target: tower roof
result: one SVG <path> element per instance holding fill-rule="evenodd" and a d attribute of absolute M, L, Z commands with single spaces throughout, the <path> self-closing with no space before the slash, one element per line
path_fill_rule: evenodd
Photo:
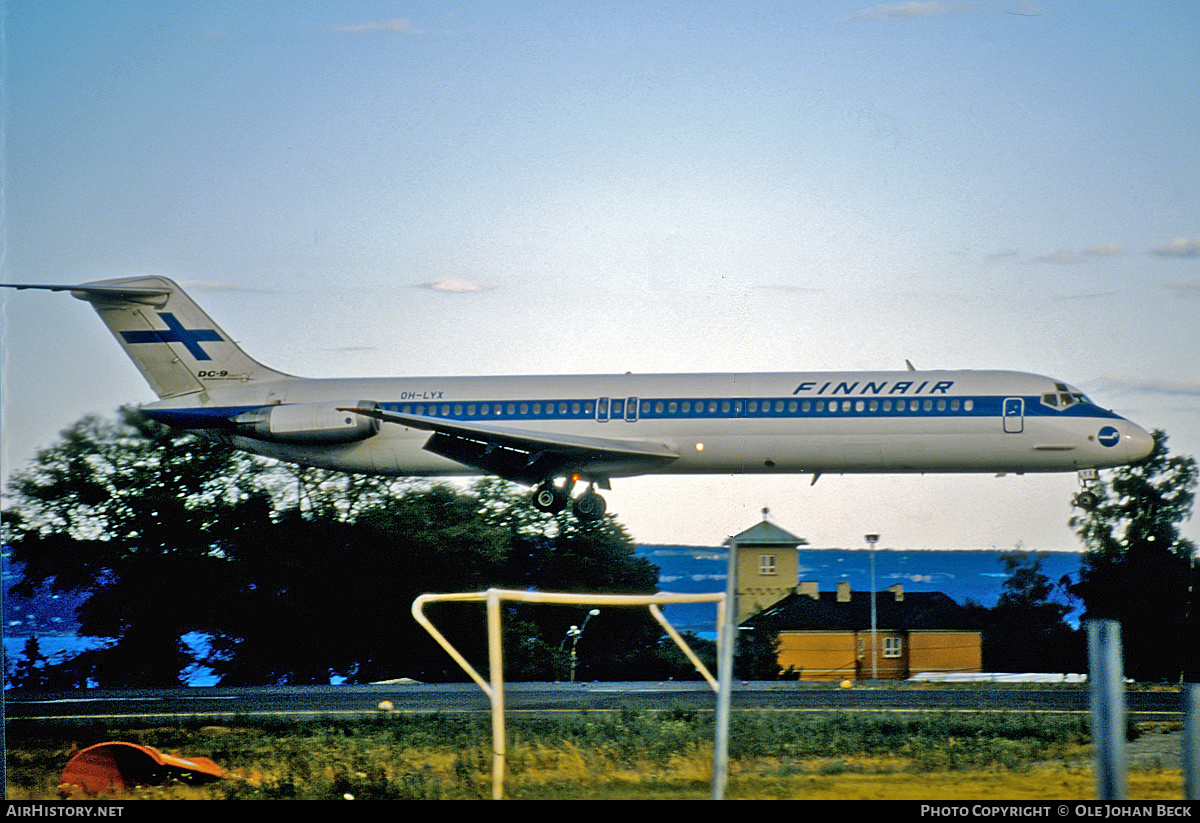
<path fill-rule="evenodd" d="M 759 523 L 742 532 L 727 539 L 724 544 L 728 546 L 735 542 L 741 546 L 765 546 L 795 548 L 801 545 L 808 545 L 808 541 L 789 532 L 775 525 L 765 519 Z"/>

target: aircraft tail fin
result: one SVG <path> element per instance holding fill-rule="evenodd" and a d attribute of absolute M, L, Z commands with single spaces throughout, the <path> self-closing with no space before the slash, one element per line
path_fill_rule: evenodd
<path fill-rule="evenodd" d="M 289 376 L 264 366 L 251 358 L 175 283 L 167 278 L 152 276 L 99 281 L 73 286 L 17 286 L 71 292 L 73 296 L 90 303 L 161 400 L 238 383 L 281 379 Z"/>

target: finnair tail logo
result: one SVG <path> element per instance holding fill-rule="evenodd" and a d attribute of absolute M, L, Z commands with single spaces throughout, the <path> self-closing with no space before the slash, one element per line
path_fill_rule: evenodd
<path fill-rule="evenodd" d="M 186 329 L 171 312 L 158 312 L 159 316 L 167 326 L 167 330 L 133 331 L 120 332 L 124 341 L 131 344 L 150 343 L 167 343 L 176 342 L 182 344 L 196 360 L 207 361 L 212 359 L 200 344 L 204 342 L 220 342 L 224 340 L 214 329 Z"/>

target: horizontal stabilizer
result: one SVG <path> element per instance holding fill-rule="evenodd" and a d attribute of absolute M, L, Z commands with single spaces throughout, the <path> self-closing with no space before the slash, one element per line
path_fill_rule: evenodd
<path fill-rule="evenodd" d="M 78 298 L 84 300 L 105 299 L 147 304 L 163 303 L 170 293 L 168 288 L 72 285 L 26 284 L 0 284 L 4 287 L 20 290 L 34 289 L 55 292 L 68 291 Z"/>

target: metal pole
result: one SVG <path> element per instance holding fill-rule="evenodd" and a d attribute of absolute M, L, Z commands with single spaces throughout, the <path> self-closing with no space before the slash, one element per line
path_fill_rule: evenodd
<path fill-rule="evenodd" d="M 1096 796 L 1100 800 L 1124 800 L 1126 795 L 1126 711 L 1123 678 L 1121 631 L 1119 622 L 1114 620 L 1089 620 L 1087 625 L 1092 731 L 1095 767 Z"/>
<path fill-rule="evenodd" d="M 591 609 L 585 617 L 582 626 L 571 626 L 567 634 L 573 637 L 570 659 L 570 682 L 574 683 L 576 679 L 577 651 L 577 645 L 582 636 L 591 617 L 596 616 L 600 613 L 598 609 Z"/>
<path fill-rule="evenodd" d="M 878 653 L 877 630 L 877 607 L 875 561 L 875 546 L 879 539 L 879 534 L 869 534 L 864 536 L 870 547 L 870 566 L 871 586 L 870 597 L 871 637 L 872 681 L 878 681 L 878 669 L 877 665 Z"/>
<path fill-rule="evenodd" d="M 735 598 L 738 542 L 731 539 L 728 543 L 726 597 L 723 618 L 719 627 L 718 650 L 718 687 L 716 705 L 712 799 L 724 800 L 728 776 L 729 763 L 728 744 L 731 703 L 732 672 L 737 606 Z"/>
<path fill-rule="evenodd" d="M 576 663 L 576 654 L 577 644 L 581 631 L 578 626 L 573 625 L 569 627 L 567 634 L 572 640 L 572 645 L 570 655 L 570 671 L 569 682 L 575 683 Z"/>
<path fill-rule="evenodd" d="M 1192 801 L 1200 800 L 1200 683 L 1189 683 L 1185 685 L 1186 699 L 1182 746 L 1182 764 L 1185 786 L 1185 798 Z"/>
<path fill-rule="evenodd" d="M 506 739 L 503 678 L 502 645 L 500 613 L 501 592 L 490 588 L 486 594 L 490 678 L 493 734 L 493 799 L 503 799 L 506 762 Z"/>

